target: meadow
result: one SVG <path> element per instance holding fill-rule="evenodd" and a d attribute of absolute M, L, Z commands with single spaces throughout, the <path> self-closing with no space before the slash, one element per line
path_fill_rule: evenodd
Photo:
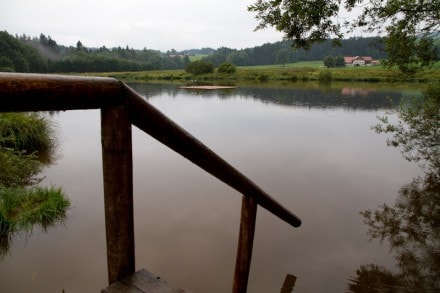
<path fill-rule="evenodd" d="M 281 65 L 247 66 L 237 67 L 237 71 L 233 74 L 222 74 L 217 72 L 195 76 L 186 72 L 182 69 L 178 70 L 163 70 L 132 72 L 113 72 L 88 74 L 88 75 L 113 77 L 125 81 L 137 81 L 135 82 L 158 80 L 178 81 L 217 82 L 232 82 L 255 81 L 259 82 L 274 81 L 323 81 L 327 82 L 332 81 L 357 82 L 424 82 L 436 80 L 440 80 L 440 62 L 436 63 L 432 68 L 424 70 L 411 79 L 403 75 L 397 70 L 390 70 L 381 66 L 350 67 L 336 68 L 325 68 L 322 61 L 303 61 Z"/>

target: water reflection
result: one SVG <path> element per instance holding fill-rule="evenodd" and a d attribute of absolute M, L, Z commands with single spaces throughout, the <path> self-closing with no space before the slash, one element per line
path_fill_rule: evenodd
<path fill-rule="evenodd" d="M 426 93 L 419 99 L 415 99 L 409 107 L 398 110 L 399 118 L 398 124 L 391 124 L 388 119 L 380 118 L 383 124 L 375 127 L 378 132 L 393 133 L 393 138 L 388 140 L 388 145 L 401 146 L 403 155 L 408 161 L 423 162 L 421 166 L 425 174 L 421 177 L 417 177 L 400 189 L 398 197 L 393 207 L 385 204 L 373 211 L 367 210 L 361 213 L 368 228 L 368 234 L 371 240 L 376 239 L 382 243 L 387 242 L 396 260 L 397 266 L 396 270 L 371 264 L 362 266 L 356 272 L 356 277 L 352 278 L 348 288 L 353 292 L 440 292 L 440 166 L 438 158 L 439 137 L 440 107 L 438 96 L 440 88 L 430 87 Z"/>
<path fill-rule="evenodd" d="M 287 274 L 297 277 L 293 292 L 347 292 L 347 280 L 360 265 L 379 258 L 381 266 L 391 268 L 395 261 L 386 248 L 365 239 L 365 227 L 357 211 L 394 201 L 394 193 L 403 183 L 419 174 L 419 169 L 402 160 L 399 152 L 385 146 L 384 139 L 369 129 L 381 111 L 377 105 L 387 105 L 387 96 L 394 95 L 396 100 L 403 95 L 397 90 L 376 90 L 380 97 L 370 105 L 358 104 L 355 98 L 335 97 L 342 89 L 312 88 L 308 99 L 306 89 L 257 87 L 243 86 L 233 91 L 190 92 L 178 89 L 178 85 L 133 84 L 155 106 L 202 141 L 303 219 L 304 225 L 296 230 L 260 208 L 258 212 L 254 251 L 248 293 L 279 292 Z M 174 284 L 192 291 L 216 293 L 230 292 L 236 254 L 241 198 L 239 194 L 133 127 L 134 203 L 137 269 L 146 268 Z M 0 263 L 0 284 L 4 292 L 96 292 L 107 286 L 106 260 L 99 111 L 66 111 L 54 117 L 60 125 L 62 158 L 45 173 L 48 182 L 62 185 L 70 196 L 75 207 L 69 214 L 68 229 L 54 229 L 50 235 L 34 235 L 24 248 L 24 239 L 12 248 L 12 253 Z M 334 103 L 328 102 L 327 93 L 334 96 Z M 37 277 L 32 279 L 35 270 Z"/>
<path fill-rule="evenodd" d="M 183 90 L 193 96 L 224 98 L 252 98 L 267 103 L 290 106 L 317 108 L 337 108 L 341 107 L 352 110 L 370 110 L 385 109 L 389 108 L 393 105 L 398 105 L 403 95 L 401 90 L 378 90 L 371 88 L 353 88 L 347 87 L 335 88 L 331 88 L 323 86 L 316 88 L 304 87 L 300 87 L 240 86 L 234 89 L 226 89 L 210 91 L 206 90 Z M 177 85 L 171 84 L 140 84 L 138 83 L 129 85 L 148 99 L 163 93 L 175 97 L 183 91 Z"/>
<path fill-rule="evenodd" d="M 186 128 L 210 141 L 209 145 L 221 150 L 230 150 L 232 141 L 238 152 L 225 152 L 234 163 L 244 162 L 258 182 L 268 182 L 272 188 L 280 191 L 275 194 L 296 194 L 292 197 L 282 197 L 293 207 L 308 210 L 301 214 L 306 225 L 296 231 L 284 230 L 285 236 L 273 235 L 271 229 L 279 230 L 279 222 L 267 229 L 258 226 L 257 233 L 264 235 L 256 239 L 256 249 L 261 248 L 261 254 L 256 254 L 253 261 L 255 274 L 264 279 L 277 280 L 278 287 L 264 288 L 264 282 L 250 283 L 250 292 L 278 292 L 283 277 L 289 271 L 297 276 L 298 292 L 324 292 L 325 288 L 332 292 L 344 291 L 349 273 L 343 269 L 347 263 L 352 263 L 351 269 L 359 264 L 358 259 L 377 253 L 377 249 L 369 251 L 368 245 L 362 244 L 362 223 L 357 224 L 357 208 L 376 199 L 378 190 L 388 189 L 397 171 L 390 171 L 396 165 L 389 160 L 393 156 L 376 153 L 374 140 L 383 145 L 383 138 L 375 137 L 370 127 L 375 121 L 376 110 L 390 108 L 390 99 L 399 104 L 403 92 L 390 90 L 352 91 L 363 94 L 344 96 L 341 88 L 316 88 L 308 89 L 296 88 L 242 87 L 227 91 L 191 91 L 176 89 L 175 85 L 162 87 L 161 97 L 149 97 L 150 101 L 171 117 L 177 117 Z M 283 249 L 270 249 L 273 239 L 277 239 Z M 294 246 L 284 248 L 283 241 Z M 300 241 L 302 245 L 293 245 L 293 240 Z M 290 187 L 281 182 L 291 182 Z M 352 245 L 350 238 L 358 244 Z"/>
<path fill-rule="evenodd" d="M 370 94 L 372 94 L 372 92 L 377 91 L 373 89 L 359 88 L 343 87 L 341 90 L 341 95 L 346 96 L 366 96 Z"/>
<path fill-rule="evenodd" d="M 45 233 L 51 227 L 64 220 L 70 202 L 65 196 L 61 188 L 52 187 L 41 187 L 37 185 L 44 179 L 40 172 L 55 162 L 55 145 L 51 122 L 44 115 L 20 113 L 0 113 L 0 261 L 8 253 L 12 245 L 13 239 L 17 234 L 31 235 L 34 227 L 39 226 Z"/>
<path fill-rule="evenodd" d="M 433 176 L 427 175 L 424 179 L 417 178 L 407 185 L 401 188 L 394 207 L 385 205 L 374 211 L 368 210 L 362 213 L 369 228 L 368 233 L 371 238 L 388 242 L 397 262 L 398 272 L 395 273 L 388 269 L 371 264 L 362 266 L 357 270 L 356 275 L 349 287 L 351 292 L 366 292 L 366 288 L 374 292 L 380 292 L 383 288 L 393 289 L 386 292 L 437 292 L 440 288 L 440 183 Z"/>
<path fill-rule="evenodd" d="M 280 293 L 289 293 L 293 292 L 296 281 L 296 276 L 289 274 L 286 275 L 286 276 L 282 287 Z"/>

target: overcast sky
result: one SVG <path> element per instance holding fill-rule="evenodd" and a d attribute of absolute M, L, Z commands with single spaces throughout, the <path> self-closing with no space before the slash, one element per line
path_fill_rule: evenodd
<path fill-rule="evenodd" d="M 223 46 L 238 49 L 252 47 L 269 42 L 274 42 L 282 40 L 282 34 L 271 28 L 253 32 L 258 23 L 253 13 L 247 11 L 247 6 L 253 3 L 253 0 L 158 0 L 152 1 L 142 0 L 0 0 L 0 30 L 12 34 L 38 36 L 42 33 L 49 35 L 60 45 L 75 45 L 79 39 L 86 47 L 102 47 L 128 46 L 137 49 L 145 48 L 166 51 L 172 49 L 180 50 L 207 47 L 217 48 Z"/>

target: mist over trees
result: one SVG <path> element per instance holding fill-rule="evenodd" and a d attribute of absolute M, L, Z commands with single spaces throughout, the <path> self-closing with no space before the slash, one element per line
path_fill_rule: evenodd
<path fill-rule="evenodd" d="M 387 57 L 383 47 L 382 39 L 378 37 L 360 38 L 352 38 L 342 41 L 342 47 L 333 47 L 331 40 L 313 46 L 307 51 L 302 49 L 293 50 L 290 43 L 286 41 L 265 44 L 251 48 L 237 49 L 222 47 L 215 49 L 210 48 L 192 49 L 179 52 L 174 49 L 164 52 L 145 48 L 141 50 L 125 47 L 108 48 L 104 46 L 97 48 L 89 48 L 80 41 L 74 46 L 62 46 L 49 36 L 42 34 L 38 37 L 34 37 L 23 35 L 14 37 L 5 32 L 0 32 L 0 71 L 48 73 L 65 72 L 102 72 L 135 71 L 178 69 L 185 69 L 190 62 L 190 55 L 205 55 L 202 61 L 213 64 L 216 68 L 225 62 L 237 66 L 246 66 L 278 64 L 282 65 L 300 61 L 323 60 L 325 56 L 371 56 L 375 59 L 382 59 Z"/>
<path fill-rule="evenodd" d="M 0 32 L 0 71 L 34 72 L 43 72 L 47 71 L 47 65 L 43 58 L 39 54 L 37 50 L 20 42 L 20 41 L 5 32 Z"/>
<path fill-rule="evenodd" d="M 5 32 L 0 32 L 0 71 L 31 72 L 43 73 L 47 72 L 51 73 L 58 72 L 100 72 L 123 71 L 138 71 L 164 69 L 178 69 L 183 68 L 189 61 L 188 57 L 183 55 L 174 54 L 170 51 L 166 53 L 148 49 L 137 50 L 127 47 L 106 48 L 105 46 L 98 48 L 88 48 L 79 41 L 77 42 L 76 46 L 67 47 L 59 44 L 49 36 L 42 34 L 38 37 L 32 37 L 24 35 L 14 37 Z"/>

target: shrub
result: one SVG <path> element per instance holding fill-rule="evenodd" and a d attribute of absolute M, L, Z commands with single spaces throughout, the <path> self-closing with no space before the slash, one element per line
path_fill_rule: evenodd
<path fill-rule="evenodd" d="M 330 68 L 335 67 L 336 63 L 335 58 L 333 56 L 329 55 L 327 56 L 323 59 L 324 65 L 328 68 Z"/>
<path fill-rule="evenodd" d="M 219 74 L 220 73 L 227 74 L 232 74 L 236 73 L 236 69 L 235 65 L 231 64 L 232 63 L 225 62 L 220 65 L 217 70 Z"/>
<path fill-rule="evenodd" d="M 197 61 L 191 62 L 186 66 L 185 70 L 186 72 L 191 74 L 196 75 L 206 74 L 213 73 L 214 69 L 214 67 L 212 63 L 206 62 L 199 60 Z"/>
<path fill-rule="evenodd" d="M 332 80 L 332 72 L 329 70 L 322 70 L 324 71 L 320 71 L 319 74 L 318 78 L 319 82 L 324 83 L 330 83 Z"/>
<path fill-rule="evenodd" d="M 269 79 L 269 75 L 265 73 L 259 73 L 257 77 L 257 80 L 261 82 L 267 82 Z"/>

